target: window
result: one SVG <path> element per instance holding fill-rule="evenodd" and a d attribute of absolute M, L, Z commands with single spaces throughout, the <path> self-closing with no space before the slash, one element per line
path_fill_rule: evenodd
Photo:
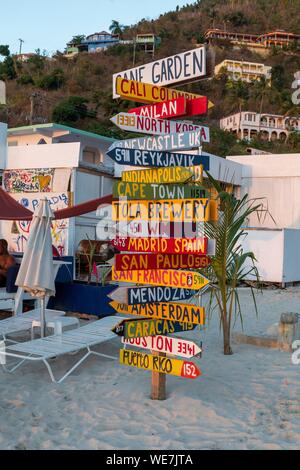
<path fill-rule="evenodd" d="M 89 148 L 85 148 L 83 151 L 83 162 L 90 164 L 97 165 L 100 163 L 100 155 L 97 149 Z"/>

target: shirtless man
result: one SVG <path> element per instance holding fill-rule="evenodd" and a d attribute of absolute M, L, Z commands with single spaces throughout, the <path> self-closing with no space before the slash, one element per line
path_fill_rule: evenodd
<path fill-rule="evenodd" d="M 8 244 L 6 240 L 1 238 L 0 243 L 0 287 L 5 287 L 6 285 L 7 272 L 9 268 L 10 267 L 15 265 L 16 263 L 14 257 L 9 254 L 8 251 Z"/>

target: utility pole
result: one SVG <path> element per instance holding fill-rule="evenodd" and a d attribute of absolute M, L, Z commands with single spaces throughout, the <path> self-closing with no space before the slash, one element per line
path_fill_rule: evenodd
<path fill-rule="evenodd" d="M 22 46 L 25 41 L 23 39 L 19 38 L 20 45 L 19 52 L 20 56 L 22 53 Z"/>

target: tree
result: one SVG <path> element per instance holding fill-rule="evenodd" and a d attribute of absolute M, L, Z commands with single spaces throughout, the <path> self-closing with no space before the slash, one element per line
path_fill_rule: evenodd
<path fill-rule="evenodd" d="M 285 82 L 285 73 L 284 68 L 281 64 L 273 66 L 271 71 L 272 77 L 272 87 L 274 87 L 278 90 L 280 91 L 284 88 Z"/>
<path fill-rule="evenodd" d="M 251 275 L 255 281 L 259 282 L 259 276 L 255 263 L 256 259 L 252 252 L 244 252 L 241 245 L 242 241 L 246 237 L 245 227 L 248 217 L 253 213 L 259 210 L 260 204 L 254 205 L 255 201 L 250 201 L 247 194 L 240 200 L 236 199 L 234 195 L 223 191 L 219 183 L 209 175 L 207 175 L 212 186 L 217 192 L 220 203 L 219 220 L 216 222 L 207 222 L 205 225 L 205 235 L 208 239 L 212 239 L 216 240 L 216 252 L 206 273 L 211 282 L 210 298 L 207 313 L 211 315 L 217 307 L 220 317 L 220 322 L 223 333 L 223 340 L 224 354 L 228 355 L 232 354 L 231 342 L 231 333 L 233 321 L 239 317 L 243 322 L 241 306 L 239 298 L 238 287 L 240 283 Z M 257 308 L 253 289 L 251 289 L 255 309 L 257 313 Z"/>
<path fill-rule="evenodd" d="M 241 80 L 236 81 L 230 80 L 229 80 L 226 85 L 226 90 L 228 91 L 230 99 L 232 103 L 236 103 L 238 104 L 239 114 L 239 121 L 237 133 L 239 137 L 241 123 L 242 110 L 249 97 L 249 92 L 247 84 L 246 84 Z"/>
<path fill-rule="evenodd" d="M 55 107 L 52 114 L 52 118 L 53 122 L 63 124 L 67 124 L 73 123 L 81 119 L 83 119 L 87 116 L 88 112 L 87 106 L 86 105 L 87 101 L 85 98 L 74 96 L 67 99 L 63 100 L 57 105 Z"/>
<path fill-rule="evenodd" d="M 10 56 L 10 52 L 9 47 L 8 45 L 0 45 L 0 55 L 6 57 Z"/>
<path fill-rule="evenodd" d="M 118 21 L 114 20 L 113 19 L 109 29 L 112 34 L 117 34 L 122 35 L 123 29 L 124 29 L 124 25 L 121 25 Z"/>
<path fill-rule="evenodd" d="M 71 41 L 70 41 L 72 44 L 79 45 L 85 40 L 86 36 L 84 35 L 76 35 L 74 36 L 73 36 Z"/>
<path fill-rule="evenodd" d="M 41 77 L 36 83 L 40 88 L 47 90 L 56 90 L 60 88 L 64 85 L 65 81 L 65 76 L 63 70 L 59 68 L 55 68 L 52 72 Z"/>

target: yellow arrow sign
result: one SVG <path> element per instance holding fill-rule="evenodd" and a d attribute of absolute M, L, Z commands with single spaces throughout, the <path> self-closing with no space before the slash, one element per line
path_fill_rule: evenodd
<path fill-rule="evenodd" d="M 183 168 L 185 167 L 170 167 L 153 169 L 137 170 L 126 171 L 122 172 L 122 181 L 126 182 L 137 183 L 142 183 L 151 184 L 155 183 L 159 184 L 178 183 L 183 183 L 192 181 L 203 182 L 203 166 L 201 165 L 199 166 Z"/>
<path fill-rule="evenodd" d="M 112 267 L 112 281 L 134 283 L 144 285 L 166 286 L 170 287 L 191 289 L 194 290 L 201 289 L 210 283 L 208 279 L 196 272 L 179 270 L 155 270 L 133 271 L 116 271 L 114 267 Z"/>

